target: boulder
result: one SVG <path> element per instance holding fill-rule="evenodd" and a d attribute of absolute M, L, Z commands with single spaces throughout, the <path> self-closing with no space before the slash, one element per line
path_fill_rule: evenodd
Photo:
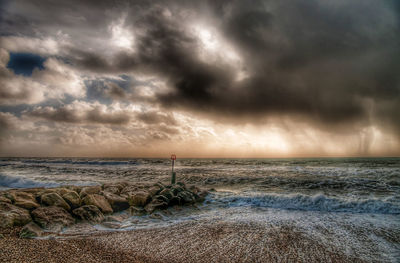
<path fill-rule="evenodd" d="M 72 209 L 78 208 L 80 206 L 81 202 L 80 196 L 75 191 L 71 191 L 63 195 L 62 196 L 62 197 L 68 204 Z"/>
<path fill-rule="evenodd" d="M 186 190 L 184 191 L 183 191 L 179 193 L 178 193 L 177 197 L 179 197 L 183 203 L 190 204 L 191 204 L 195 202 L 195 198 L 193 194 L 190 192 Z"/>
<path fill-rule="evenodd" d="M 165 197 L 169 200 L 170 199 L 174 196 L 173 192 L 169 189 L 166 188 L 164 189 L 158 194 Z"/>
<path fill-rule="evenodd" d="M 158 184 L 156 184 L 148 188 L 148 190 L 147 190 L 150 194 L 152 196 L 159 194 L 164 188 L 164 187 Z"/>
<path fill-rule="evenodd" d="M 129 214 L 132 216 L 141 216 L 146 214 L 146 210 L 144 208 L 140 207 L 131 206 L 129 209 Z"/>
<path fill-rule="evenodd" d="M 145 208 L 144 208 L 147 213 L 152 213 L 157 209 L 164 209 L 168 207 L 168 203 L 165 202 L 161 200 L 157 199 L 153 199 L 150 203 L 145 206 Z"/>
<path fill-rule="evenodd" d="M 113 209 L 105 198 L 106 197 L 96 194 L 89 194 L 82 199 L 82 202 L 86 205 L 93 205 L 99 208 L 102 212 L 106 214 L 109 213 L 113 213 Z"/>
<path fill-rule="evenodd" d="M 73 210 L 73 214 L 79 217 L 80 219 L 94 223 L 99 223 L 103 221 L 104 221 L 104 216 L 97 206 L 91 205 L 85 205 L 83 206 Z"/>
<path fill-rule="evenodd" d="M 29 210 L 33 210 L 39 207 L 40 205 L 35 201 L 28 200 L 24 199 L 20 199 L 14 203 L 15 205 Z"/>
<path fill-rule="evenodd" d="M 169 201 L 169 205 L 172 206 L 176 205 L 180 205 L 184 202 L 182 202 L 180 197 L 176 196 L 172 197 Z"/>
<path fill-rule="evenodd" d="M 118 195 L 114 194 L 110 192 L 102 192 L 103 195 L 111 206 L 114 212 L 118 211 L 122 211 L 128 209 L 129 207 L 129 203 L 127 199 Z"/>
<path fill-rule="evenodd" d="M 20 234 L 19 233 L 20 238 L 30 238 L 39 237 L 43 235 L 43 231 L 38 225 L 33 222 L 30 222 L 21 229 Z"/>
<path fill-rule="evenodd" d="M 209 193 L 208 191 L 204 190 L 202 191 L 200 191 L 197 196 L 196 201 L 197 202 L 204 202 L 205 198 Z"/>
<path fill-rule="evenodd" d="M 2 202 L 0 202 L 0 228 L 5 228 L 15 226 L 22 226 L 32 221 L 32 219 L 29 213 L 29 211 L 23 208 L 18 207 L 8 203 Z"/>
<path fill-rule="evenodd" d="M 130 207 L 131 206 L 137 206 L 144 207 L 151 199 L 151 198 L 150 194 L 146 191 L 139 191 L 129 195 L 128 199 Z"/>
<path fill-rule="evenodd" d="M 11 204 L 12 202 L 12 201 L 4 196 L 1 196 L 0 194 L 0 202 L 8 203 Z"/>
<path fill-rule="evenodd" d="M 57 192 L 60 196 L 64 196 L 62 195 L 66 194 L 70 192 L 73 192 L 73 190 L 62 187 L 63 188 L 56 188 L 56 194 Z"/>
<path fill-rule="evenodd" d="M 40 227 L 51 230 L 61 230 L 62 227 L 72 225 L 75 221 L 73 217 L 64 209 L 60 207 L 56 206 L 51 206 L 47 207 L 40 207 L 31 212 L 33 219 Z"/>
<path fill-rule="evenodd" d="M 71 208 L 68 204 L 59 194 L 55 193 L 49 193 L 41 196 L 41 200 L 43 204 L 50 206 L 56 206 L 61 207 L 68 211 L 68 210 L 72 209 Z"/>
<path fill-rule="evenodd" d="M 181 185 L 176 184 L 172 186 L 170 190 L 173 194 L 174 195 L 176 196 L 177 194 L 185 190 Z"/>
<path fill-rule="evenodd" d="M 40 206 L 36 201 L 35 197 L 33 194 L 21 191 L 17 191 L 13 193 L 12 193 L 14 200 L 14 205 L 30 210 L 32 210 L 39 207 Z"/>
<path fill-rule="evenodd" d="M 103 190 L 107 192 L 109 192 L 115 194 L 120 194 L 121 190 L 125 187 L 125 184 L 123 183 L 111 183 L 107 184 L 104 184 L 103 186 Z"/>
<path fill-rule="evenodd" d="M 138 186 L 134 185 L 127 185 L 127 186 L 123 188 L 120 192 L 120 195 L 123 196 L 128 197 L 134 193 L 135 193 L 139 190 Z"/>
<path fill-rule="evenodd" d="M 80 192 L 80 197 L 82 198 L 90 194 L 97 194 L 101 192 L 99 191 L 103 191 L 102 190 L 101 186 L 90 186 L 88 187 L 84 187 Z"/>

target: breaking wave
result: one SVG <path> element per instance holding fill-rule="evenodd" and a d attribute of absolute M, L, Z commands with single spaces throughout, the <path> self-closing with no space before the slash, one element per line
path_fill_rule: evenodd
<path fill-rule="evenodd" d="M 372 213 L 379 214 L 400 214 L 400 207 L 393 203 L 391 199 L 384 200 L 374 199 L 352 200 L 344 200 L 336 198 L 328 197 L 322 194 L 319 194 L 311 196 L 300 194 L 288 195 L 266 194 L 267 195 L 249 196 L 233 196 L 220 199 L 223 203 L 234 207 L 243 206 L 275 208 L 297 210 L 330 212 Z"/>
<path fill-rule="evenodd" d="M 25 188 L 46 187 L 56 187 L 61 185 L 59 183 L 51 182 L 43 182 L 25 178 L 17 176 L 11 176 L 0 174 L 0 187 L 5 188 Z"/>

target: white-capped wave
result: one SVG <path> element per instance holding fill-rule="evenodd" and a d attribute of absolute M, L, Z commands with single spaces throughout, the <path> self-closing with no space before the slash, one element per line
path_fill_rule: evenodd
<path fill-rule="evenodd" d="M 44 182 L 30 179 L 18 176 L 12 176 L 1 174 L 0 175 L 0 188 L 25 188 L 46 187 L 57 187 L 61 185 L 59 183 L 51 182 Z"/>
<path fill-rule="evenodd" d="M 313 211 L 336 212 L 372 213 L 381 214 L 400 214 L 400 206 L 391 200 L 382 200 L 373 198 L 371 199 L 349 200 L 344 200 L 332 197 L 328 197 L 322 194 L 318 194 L 312 196 L 300 194 L 287 195 L 277 194 L 261 194 L 263 195 L 247 196 L 233 196 L 220 199 L 229 206 L 242 206 L 263 207 Z"/>

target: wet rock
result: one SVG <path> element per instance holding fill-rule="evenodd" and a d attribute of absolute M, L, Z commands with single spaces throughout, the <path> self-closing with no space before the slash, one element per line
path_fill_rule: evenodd
<path fill-rule="evenodd" d="M 91 205 L 85 205 L 81 207 L 73 210 L 73 214 L 79 217 L 80 219 L 94 223 L 99 223 L 103 221 L 105 219 L 103 214 L 97 206 Z"/>
<path fill-rule="evenodd" d="M 187 204 L 191 204 L 195 202 L 195 198 L 191 192 L 184 190 L 186 191 L 181 191 L 183 192 L 178 193 L 177 197 L 179 197 L 183 202 L 183 203 Z"/>
<path fill-rule="evenodd" d="M 69 205 L 72 209 L 78 208 L 80 206 L 81 202 L 80 196 L 74 190 L 63 195 L 62 197 Z"/>
<path fill-rule="evenodd" d="M 50 206 L 54 206 L 61 207 L 68 211 L 72 208 L 68 205 L 68 204 L 59 194 L 55 193 L 49 193 L 41 196 L 41 200 L 43 204 Z"/>
<path fill-rule="evenodd" d="M 56 193 L 57 193 L 61 196 L 68 193 L 74 191 L 66 188 L 61 187 L 63 188 L 59 188 L 55 189 Z"/>
<path fill-rule="evenodd" d="M 88 186 L 90 187 L 86 187 L 82 188 L 82 189 L 80 193 L 80 197 L 82 198 L 90 194 L 97 194 L 101 192 L 102 190 L 101 186 Z"/>
<path fill-rule="evenodd" d="M 176 196 L 172 197 L 169 201 L 169 205 L 171 206 L 176 205 L 180 205 L 184 202 L 182 202 L 180 197 Z"/>
<path fill-rule="evenodd" d="M 102 192 L 103 195 L 111 206 L 114 212 L 118 211 L 122 211 L 128 209 L 129 207 L 129 203 L 127 199 L 118 195 L 114 194 L 110 192 Z"/>
<path fill-rule="evenodd" d="M 12 201 L 4 196 L 0 196 L 0 202 L 8 203 L 11 204 L 12 202 Z"/>
<path fill-rule="evenodd" d="M 196 202 L 204 202 L 205 198 L 209 193 L 208 191 L 204 190 L 202 192 L 201 190 L 198 194 L 197 199 L 196 197 Z"/>
<path fill-rule="evenodd" d="M 33 222 L 30 222 L 21 229 L 19 236 L 21 238 L 33 238 L 42 236 L 44 232 L 43 231 L 38 225 Z"/>
<path fill-rule="evenodd" d="M 122 214 L 112 215 L 110 215 L 106 216 L 104 221 L 111 222 L 117 222 L 121 223 L 122 222 L 129 217 L 129 215 L 125 213 Z"/>
<path fill-rule="evenodd" d="M 106 197 L 96 194 L 89 194 L 82 199 L 82 202 L 86 205 L 93 205 L 99 208 L 104 214 L 113 213 L 113 209 L 105 198 Z"/>
<path fill-rule="evenodd" d="M 131 206 L 129 209 L 129 214 L 133 216 L 141 216 L 146 214 L 146 210 L 144 208 L 140 207 Z"/>
<path fill-rule="evenodd" d="M 105 184 L 103 185 L 103 189 L 106 193 L 107 192 L 119 195 L 121 191 L 126 185 L 123 183 L 111 183 L 109 184 Z"/>
<path fill-rule="evenodd" d="M 163 218 L 161 214 L 157 213 L 154 213 L 150 215 L 149 218 L 156 219 L 162 220 L 161 219 Z"/>
<path fill-rule="evenodd" d="M 147 191 L 148 191 L 151 196 L 157 195 L 157 194 L 163 189 L 157 186 L 152 186 L 150 187 L 149 187 Z"/>
<path fill-rule="evenodd" d="M 150 194 L 146 191 L 139 191 L 134 193 L 133 193 L 128 197 L 129 205 L 132 206 L 137 206 L 144 207 L 151 199 L 151 198 Z"/>
<path fill-rule="evenodd" d="M 6 228 L 14 226 L 22 226 L 32 221 L 32 219 L 29 213 L 29 211 L 23 208 L 18 207 L 8 203 L 2 202 L 0 202 L 0 228 Z"/>
<path fill-rule="evenodd" d="M 175 184 L 177 185 L 174 185 L 172 186 L 170 191 L 176 196 L 177 194 L 185 190 L 181 185 Z"/>
<path fill-rule="evenodd" d="M 14 205 L 30 210 L 32 210 L 39 207 L 40 206 L 36 201 L 36 199 L 34 195 L 30 193 L 24 192 L 18 192 L 20 191 L 12 193 L 14 201 Z"/>
<path fill-rule="evenodd" d="M 147 213 L 152 213 L 157 209 L 164 209 L 168 207 L 168 203 L 158 199 L 153 199 L 150 203 L 146 205 L 144 209 L 145 209 Z"/>
<path fill-rule="evenodd" d="M 163 189 L 159 194 L 160 196 L 164 196 L 165 197 L 169 200 L 170 199 L 174 196 L 173 192 L 166 188 L 167 189 Z"/>
<path fill-rule="evenodd" d="M 31 214 L 34 220 L 40 227 L 51 230 L 61 230 L 62 227 L 72 225 L 75 221 L 73 217 L 64 209 L 60 207 L 54 206 L 50 206 L 48 207 L 40 207 L 34 210 Z"/>

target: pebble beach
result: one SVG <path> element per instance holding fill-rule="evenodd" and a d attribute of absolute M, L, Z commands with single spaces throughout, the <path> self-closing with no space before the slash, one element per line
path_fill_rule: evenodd
<path fill-rule="evenodd" d="M 94 234 L 89 236 L 70 236 L 47 239 L 18 239 L 18 227 L 3 233 L 4 237 L 0 239 L 0 262 L 153 262 L 364 262 L 359 259 L 350 257 L 332 247 L 327 247 L 310 239 L 299 230 L 287 228 L 266 228 L 259 225 L 247 224 L 235 224 L 204 222 L 191 222 L 167 227 L 151 229 L 143 229 L 131 231 Z"/>

